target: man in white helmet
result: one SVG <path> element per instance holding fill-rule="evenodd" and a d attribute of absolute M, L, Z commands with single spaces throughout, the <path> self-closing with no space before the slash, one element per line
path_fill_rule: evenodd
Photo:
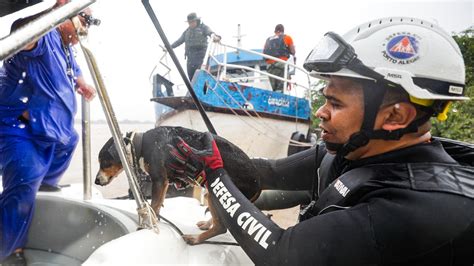
<path fill-rule="evenodd" d="M 416 19 L 398 17 L 381 19 L 361 25 L 342 37 L 332 32 L 327 33 L 306 59 L 304 67 L 313 74 L 328 81 L 322 92 L 327 102 L 317 110 L 324 143 L 311 149 L 280 160 L 254 160 L 262 177 L 263 189 L 312 190 L 312 201 L 307 201 L 298 224 L 285 230 L 276 225 L 242 195 L 229 178 L 215 143 L 210 134 L 207 142 L 208 148 L 199 152 L 179 139 L 170 153 L 177 159 L 172 161 L 176 175 L 188 175 L 207 187 L 221 219 L 250 258 L 258 265 L 470 265 L 474 262 L 474 146 L 433 138 L 430 134 L 430 118 L 434 116 L 441 120 L 446 119 L 450 101 L 464 100 L 464 63 L 458 47 L 449 34 L 429 22 Z"/>

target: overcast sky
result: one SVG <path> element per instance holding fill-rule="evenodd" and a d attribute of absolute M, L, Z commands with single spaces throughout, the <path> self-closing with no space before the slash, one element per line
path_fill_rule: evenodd
<path fill-rule="evenodd" d="M 195 0 L 174 0 L 170 1 L 150 0 L 170 42 L 175 41 L 187 27 L 186 17 L 189 12 L 197 12 L 202 21 L 223 37 L 221 41 L 236 46 L 237 25 L 240 24 L 242 32 L 245 36 L 242 43 L 244 48 L 262 48 L 266 38 L 271 35 L 276 24 L 281 23 L 285 26 L 285 33 L 291 35 L 295 43 L 297 62 L 299 66 L 313 47 L 325 32 L 332 31 L 342 34 L 361 23 L 374 19 L 390 16 L 407 16 L 421 18 L 436 23 L 449 32 L 458 32 L 466 29 L 474 24 L 474 10 L 473 1 L 469 0 L 432 1 L 348 0 L 312 1 L 252 0 L 227 1 Z M 158 45 L 162 43 L 147 14 L 140 0 L 99 0 L 92 6 L 95 16 L 103 20 L 99 28 L 91 29 L 88 44 L 97 57 L 118 120 L 127 119 L 145 121 L 154 121 L 153 103 L 149 101 L 152 95 L 152 87 L 149 77 L 162 52 Z M 91 115 L 94 120 L 104 118 L 99 101 L 95 99 L 91 106 Z M 184 65 L 184 45 L 174 50 Z M 173 80 L 178 84 L 183 84 L 182 80 Z M 82 71 L 88 71 L 85 63 Z"/>

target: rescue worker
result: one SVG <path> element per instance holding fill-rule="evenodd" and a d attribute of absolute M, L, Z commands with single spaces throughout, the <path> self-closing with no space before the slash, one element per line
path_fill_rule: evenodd
<path fill-rule="evenodd" d="M 324 144 L 280 160 L 255 160 L 265 187 L 287 190 L 310 190 L 314 187 L 313 200 L 305 209 L 299 223 L 285 230 L 279 227 L 244 197 L 229 178 L 215 142 L 209 133 L 205 150 L 195 150 L 179 138 L 169 152 L 173 158 L 168 167 L 178 176 L 188 176 L 207 187 L 213 204 L 223 222 L 252 261 L 258 265 L 471 265 L 474 259 L 474 174 L 473 145 L 463 147 L 434 138 L 430 134 L 430 117 L 446 120 L 451 101 L 469 100 L 465 95 L 465 66 L 459 48 L 450 35 L 436 25 L 419 19 L 395 17 L 380 19 L 362 24 L 341 37 L 333 32 L 327 33 L 306 59 L 304 66 L 312 75 L 328 80 L 322 93 L 327 102 L 316 111 Z M 465 148 L 469 150 L 466 157 L 452 151 Z M 456 149 L 444 149 L 443 145 L 455 145 Z"/>
<path fill-rule="evenodd" d="M 265 43 L 263 53 L 280 59 L 286 61 L 288 60 L 290 55 L 295 56 L 295 48 L 292 37 L 284 33 L 284 26 L 281 24 L 277 24 L 274 31 L 275 35 L 268 37 Z M 266 59 L 267 67 L 267 72 L 269 73 L 283 78 L 285 70 L 285 64 L 281 62 L 278 62 L 272 59 Z M 283 92 L 284 81 L 270 77 L 269 76 L 270 83 L 273 91 Z"/>
<path fill-rule="evenodd" d="M 22 251 L 27 242 L 27 236 L 33 215 L 36 194 L 41 185 L 57 192 L 59 180 L 70 164 L 78 139 L 78 135 L 74 128 L 74 118 L 77 108 L 75 92 L 79 93 L 89 101 L 93 99 L 96 93 L 95 88 L 85 82 L 80 69 L 74 57 L 72 46 L 78 43 L 80 35 L 86 35 L 90 24 L 97 24 L 98 20 L 92 17 L 88 8 L 78 15 L 66 21 L 34 42 L 27 45 L 23 50 L 4 61 L 0 83 L 0 174 L 2 175 L 3 191 L 0 195 L 0 261 L 2 265 L 27 265 Z M 12 30 L 20 27 L 38 16 L 17 20 L 12 26 Z"/>
<path fill-rule="evenodd" d="M 201 18 L 197 16 L 195 12 L 188 14 L 187 18 L 187 22 L 189 26 L 182 34 L 179 39 L 174 42 L 171 46 L 173 49 L 185 43 L 185 59 L 187 59 L 187 73 L 190 80 L 192 79 L 196 70 L 200 68 L 203 62 L 206 52 L 208 44 L 208 37 L 212 37 L 214 42 L 218 42 L 222 39 L 220 36 L 215 34 L 208 26 L 201 22 Z"/>

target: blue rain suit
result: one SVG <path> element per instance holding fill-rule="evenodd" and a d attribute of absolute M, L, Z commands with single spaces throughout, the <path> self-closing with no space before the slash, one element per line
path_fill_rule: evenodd
<path fill-rule="evenodd" d="M 53 30 L 37 41 L 36 47 L 28 51 L 23 51 L 4 61 L 4 65 L 0 72 L 0 174 L 2 174 L 3 191 L 0 195 L 0 262 L 15 250 L 26 246 L 28 230 L 33 216 L 36 194 L 41 184 L 57 185 L 62 175 L 68 167 L 78 140 L 78 135 L 74 128 L 74 118 L 77 107 L 74 89 L 75 85 L 75 77 L 81 76 L 80 70 L 74 58 L 71 47 L 64 47 L 58 30 Z M 30 119 L 25 119 L 22 115 L 23 111 L 28 111 Z"/>

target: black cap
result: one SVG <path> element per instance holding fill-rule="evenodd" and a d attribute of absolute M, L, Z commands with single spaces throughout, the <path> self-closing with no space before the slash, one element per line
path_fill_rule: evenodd
<path fill-rule="evenodd" d="M 198 20 L 200 19 L 195 12 L 191 12 L 193 13 L 188 14 L 187 18 L 187 22 Z"/>

